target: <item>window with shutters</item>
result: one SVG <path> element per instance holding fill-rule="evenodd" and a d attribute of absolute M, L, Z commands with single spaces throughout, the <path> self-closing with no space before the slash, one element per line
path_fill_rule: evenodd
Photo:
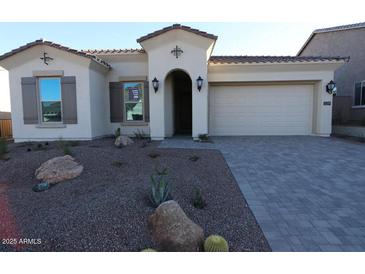
<path fill-rule="evenodd" d="M 124 107 L 125 120 L 126 122 L 133 121 L 144 121 L 144 83 L 142 82 L 124 82 L 123 85 Z"/>
<path fill-rule="evenodd" d="M 42 123 L 57 123 L 62 122 L 62 106 L 61 83 L 61 77 L 39 77 L 38 80 L 38 84 L 40 104 L 40 111 L 41 119 Z"/>

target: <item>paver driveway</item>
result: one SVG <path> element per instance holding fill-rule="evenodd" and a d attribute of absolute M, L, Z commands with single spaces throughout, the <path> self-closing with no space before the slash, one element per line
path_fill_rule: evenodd
<path fill-rule="evenodd" d="M 167 139 L 161 143 L 161 147 L 200 148 L 209 148 L 221 150 L 247 201 L 262 229 L 273 251 L 365 251 L 365 144 L 351 142 L 336 138 L 326 138 L 305 136 L 301 137 L 297 136 L 279 137 L 268 136 L 260 137 L 213 137 L 213 144 L 198 143 L 182 139 Z"/>

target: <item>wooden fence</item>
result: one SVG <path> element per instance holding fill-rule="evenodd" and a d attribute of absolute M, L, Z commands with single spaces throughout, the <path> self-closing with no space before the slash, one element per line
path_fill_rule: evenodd
<path fill-rule="evenodd" d="M 12 126 L 10 118 L 5 120 L 0 120 L 0 136 L 1 138 L 5 138 L 9 139 L 12 138 Z"/>

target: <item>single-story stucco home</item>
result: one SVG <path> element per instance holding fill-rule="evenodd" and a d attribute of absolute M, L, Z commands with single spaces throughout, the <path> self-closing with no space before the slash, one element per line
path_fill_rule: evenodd
<path fill-rule="evenodd" d="M 131 135 L 137 132 L 147 134 L 154 140 L 159 140 L 179 134 L 186 134 L 196 138 L 201 134 L 208 134 L 212 136 L 255 135 L 308 135 L 327 136 L 331 135 L 332 99 L 335 87 L 333 80 L 335 70 L 349 59 L 345 57 L 310 56 L 212 56 L 217 36 L 179 24 L 175 24 L 139 38 L 141 49 L 86 50 L 78 51 L 49 41 L 37 40 L 0 56 L 0 66 L 9 71 L 13 132 L 14 142 L 66 139 L 88 140 L 113 134 L 120 127 L 122 134 Z"/>

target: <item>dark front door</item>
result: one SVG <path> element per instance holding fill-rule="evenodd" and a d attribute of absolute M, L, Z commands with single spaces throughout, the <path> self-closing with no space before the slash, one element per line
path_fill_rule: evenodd
<path fill-rule="evenodd" d="M 190 78 L 187 74 L 181 71 L 175 71 L 173 81 L 174 103 L 174 112 L 175 120 L 174 118 L 175 130 L 175 134 L 192 134 L 192 86 Z"/>

